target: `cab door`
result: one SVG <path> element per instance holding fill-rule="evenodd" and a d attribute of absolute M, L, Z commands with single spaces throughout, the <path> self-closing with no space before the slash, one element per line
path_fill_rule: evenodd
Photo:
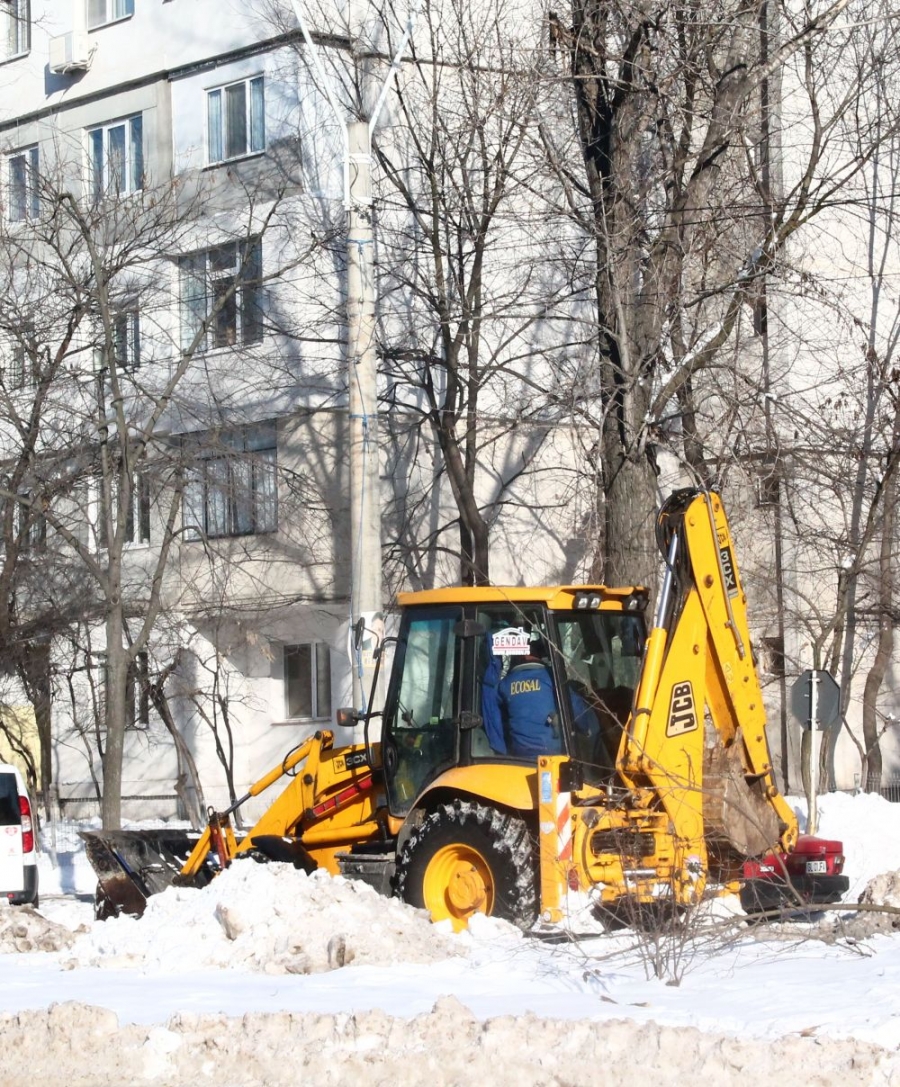
<path fill-rule="evenodd" d="M 463 610 L 459 605 L 442 607 L 409 609 L 404 616 L 399 635 L 382 736 L 382 753 L 390 812 L 399 817 L 407 813 L 417 795 L 442 772 L 458 764 L 460 760 L 460 722 L 464 649 L 466 639 L 461 637 Z"/>

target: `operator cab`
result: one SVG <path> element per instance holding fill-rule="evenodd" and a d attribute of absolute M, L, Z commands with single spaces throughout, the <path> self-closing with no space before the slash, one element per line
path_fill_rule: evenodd
<path fill-rule="evenodd" d="M 646 593 L 593 587 L 537 590 L 513 589 L 459 589 L 410 594 L 400 600 L 404 607 L 382 732 L 382 753 L 391 813 L 406 815 L 418 795 L 441 774 L 453 767 L 487 762 L 534 763 L 540 754 L 566 754 L 583 764 L 586 781 L 605 782 L 610 779 L 640 673 L 645 633 Z"/>

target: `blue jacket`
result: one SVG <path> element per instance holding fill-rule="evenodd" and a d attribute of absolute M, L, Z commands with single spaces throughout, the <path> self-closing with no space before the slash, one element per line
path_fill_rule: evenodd
<path fill-rule="evenodd" d="M 552 676 L 547 666 L 539 661 L 526 661 L 512 667 L 498 685 L 498 697 L 506 722 L 511 754 L 518 755 L 560 754 L 563 750 L 557 715 L 558 711 Z"/>

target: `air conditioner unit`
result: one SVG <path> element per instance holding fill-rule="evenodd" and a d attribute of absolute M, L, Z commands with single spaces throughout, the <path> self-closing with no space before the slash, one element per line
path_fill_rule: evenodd
<path fill-rule="evenodd" d="M 68 33 L 51 38 L 49 45 L 49 68 L 54 73 L 59 74 L 88 69 L 91 61 L 91 53 L 87 33 L 83 31 L 73 31 Z"/>

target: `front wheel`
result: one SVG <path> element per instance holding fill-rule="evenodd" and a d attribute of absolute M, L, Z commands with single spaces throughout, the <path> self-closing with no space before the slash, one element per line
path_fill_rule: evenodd
<path fill-rule="evenodd" d="M 455 931 L 465 929 L 472 914 L 481 913 L 506 919 L 524 930 L 532 926 L 537 916 L 537 883 L 534 845 L 526 824 L 520 816 L 473 802 L 459 800 L 451 804 L 441 806 L 427 816 L 421 825 L 413 829 L 398 858 L 396 884 L 398 895 L 411 905 L 429 910 L 433 921 L 450 920 Z"/>

